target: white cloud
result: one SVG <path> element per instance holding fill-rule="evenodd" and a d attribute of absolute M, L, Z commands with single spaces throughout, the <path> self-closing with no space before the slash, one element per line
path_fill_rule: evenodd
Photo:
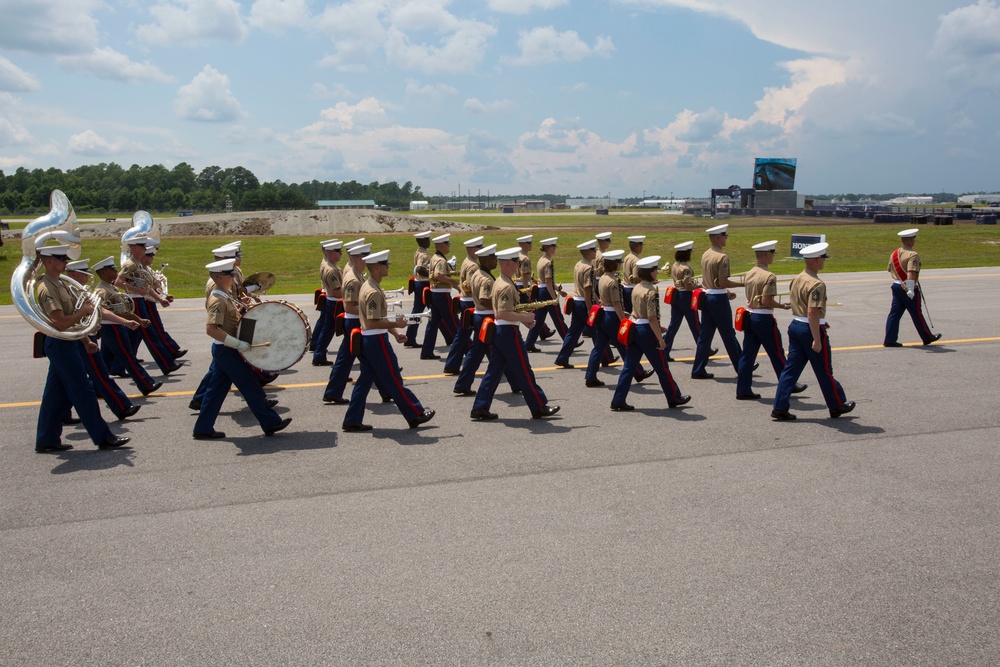
<path fill-rule="evenodd" d="M 463 21 L 457 22 L 452 32 L 442 37 L 438 45 L 412 42 L 406 33 L 394 27 L 389 29 L 386 45 L 387 60 L 390 64 L 408 70 L 414 70 L 429 74 L 451 74 L 474 71 L 476 67 L 482 60 L 487 40 L 496 33 L 496 29 L 490 25 L 476 21 Z"/>
<path fill-rule="evenodd" d="M 240 14 L 240 5 L 234 0 L 168 0 L 152 6 L 149 11 L 157 22 L 139 26 L 135 32 L 140 42 L 151 44 L 188 44 L 216 40 L 238 42 L 246 37 L 248 30 Z"/>
<path fill-rule="evenodd" d="M 385 39 L 385 29 L 382 24 L 382 15 L 385 8 L 381 0 L 358 0 L 337 5 L 328 5 L 318 17 L 315 22 L 318 29 L 333 40 L 335 52 L 319 61 L 322 66 L 330 66 L 346 72 L 365 71 L 368 62 L 381 50 Z"/>
<path fill-rule="evenodd" d="M 71 153 L 92 157 L 112 157 L 126 150 L 142 150 L 142 147 L 122 139 L 111 141 L 106 140 L 92 130 L 87 130 L 81 133 L 71 136 L 68 141 L 67 147 Z"/>
<path fill-rule="evenodd" d="M 49 55 L 87 52 L 96 46 L 98 39 L 97 22 L 91 14 L 104 4 L 98 0 L 3 0 L 0 4 L 0 44 L 4 49 Z"/>
<path fill-rule="evenodd" d="M 175 115 L 181 119 L 208 122 L 227 122 L 242 117 L 244 113 L 238 101 L 230 90 L 229 77 L 221 73 L 207 64 L 200 73 L 194 77 L 191 83 L 183 86 L 179 90 L 173 105 Z"/>
<path fill-rule="evenodd" d="M 28 144 L 32 141 L 32 137 L 29 131 L 22 126 L 14 124 L 6 118 L 0 117 L 0 147 L 8 147 Z"/>
<path fill-rule="evenodd" d="M 886 113 L 866 114 L 857 125 L 854 131 L 859 131 L 865 134 L 874 135 L 911 135 L 919 133 L 916 121 L 911 118 L 905 117 L 887 111 Z"/>
<path fill-rule="evenodd" d="M 549 10 L 568 5 L 570 0 L 489 0 L 488 4 L 489 8 L 495 11 L 503 13 L 520 14 L 526 14 L 536 10 Z"/>
<path fill-rule="evenodd" d="M 981 0 L 976 4 L 956 9 L 942 16 L 935 37 L 931 54 L 949 66 L 948 75 L 966 86 L 993 88 L 1000 83 L 1000 8 L 994 0 Z"/>
<path fill-rule="evenodd" d="M 511 100 L 505 99 L 497 100 L 487 103 L 485 103 L 476 98 L 468 98 L 463 105 L 464 110 L 474 114 L 493 114 L 504 113 L 515 107 Z"/>
<path fill-rule="evenodd" d="M 17 92 L 36 92 L 42 89 L 41 83 L 37 77 L 33 74 L 26 72 L 4 57 L 0 55 L 0 91 Z"/>
<path fill-rule="evenodd" d="M 335 98 L 348 99 L 352 99 L 357 96 L 348 88 L 344 84 L 338 83 L 328 86 L 322 83 L 317 82 L 312 84 L 311 90 L 313 99 L 321 100 Z"/>
<path fill-rule="evenodd" d="M 157 82 L 170 82 L 174 80 L 157 67 L 147 62 L 143 63 L 136 63 L 125 55 L 110 48 L 106 47 L 96 49 L 87 55 L 59 56 L 57 60 L 66 70 L 87 72 L 101 78 L 131 83 L 150 81 Z"/>
<path fill-rule="evenodd" d="M 256 0 L 251 8 L 250 14 L 247 22 L 252 26 L 270 32 L 280 32 L 289 28 L 303 28 L 307 27 L 311 18 L 307 0 Z"/>
<path fill-rule="evenodd" d="M 551 25 L 521 32 L 518 39 L 520 53 L 517 57 L 504 59 L 510 62 L 521 65 L 534 65 L 564 61 L 578 61 L 593 55 L 606 58 L 615 50 L 611 38 L 602 36 L 598 38 L 593 47 L 587 45 L 575 31 L 557 32 Z"/>
<path fill-rule="evenodd" d="M 341 102 L 330 108 L 325 109 L 320 112 L 321 120 L 307 127 L 307 131 L 321 131 L 346 132 L 368 127 L 377 127 L 386 125 L 386 112 L 377 99 L 369 97 L 362 100 L 355 105 L 351 105 Z"/>
<path fill-rule="evenodd" d="M 445 83 L 425 84 L 421 84 L 412 80 L 408 80 L 406 84 L 405 91 L 407 99 L 419 98 L 424 99 L 439 99 L 456 95 L 459 91 L 455 87 Z"/>

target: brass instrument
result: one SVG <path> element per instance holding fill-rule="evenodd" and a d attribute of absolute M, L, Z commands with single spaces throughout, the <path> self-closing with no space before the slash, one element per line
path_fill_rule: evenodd
<path fill-rule="evenodd" d="M 75 298 L 79 308 L 84 302 L 94 304 L 94 312 L 64 331 L 58 330 L 38 304 L 35 293 L 36 273 L 41 263 L 38 251 L 47 241 L 52 240 L 68 245 L 67 256 L 74 260 L 79 259 L 82 249 L 78 225 L 74 209 L 64 193 L 56 188 L 50 195 L 51 211 L 47 214 L 29 222 L 22 232 L 22 260 L 12 273 L 11 280 L 12 301 L 19 312 L 34 328 L 48 336 L 65 340 L 80 340 L 92 334 L 100 324 L 101 297 L 91 292 L 81 284 L 65 275 L 60 275 L 61 281 Z"/>
<path fill-rule="evenodd" d="M 276 277 L 272 274 L 268 272 L 258 272 L 245 277 L 241 285 L 242 289 L 249 294 L 260 293 L 266 293 L 276 282 Z"/>
<path fill-rule="evenodd" d="M 552 300 L 531 302 L 524 304 L 515 304 L 514 309 L 513 307 L 514 312 L 531 312 L 544 307 L 553 306 L 559 306 L 559 299 L 554 299 Z"/>
<path fill-rule="evenodd" d="M 134 213 L 133 218 L 133 226 L 124 232 L 121 238 L 121 265 L 123 266 L 131 257 L 128 242 L 136 237 L 145 235 L 148 239 L 152 239 L 158 243 L 160 238 L 159 224 L 153 220 L 152 216 L 148 212 L 140 210 Z"/>
<path fill-rule="evenodd" d="M 163 298 L 167 297 L 169 293 L 168 288 L 168 280 L 163 271 L 170 264 L 166 263 L 160 264 L 160 270 L 148 269 L 154 281 L 154 289 L 159 296 Z"/>

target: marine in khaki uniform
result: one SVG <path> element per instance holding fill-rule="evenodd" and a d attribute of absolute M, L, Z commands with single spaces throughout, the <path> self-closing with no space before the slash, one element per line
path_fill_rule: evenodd
<path fill-rule="evenodd" d="M 429 286 L 430 255 L 428 251 L 430 245 L 431 231 L 417 232 L 414 237 L 418 247 L 413 256 L 413 303 L 411 314 L 418 314 L 424 312 L 425 308 L 423 300 L 424 289 Z M 404 347 L 411 348 L 417 348 L 421 347 L 416 338 L 419 326 L 419 319 L 414 318 L 414 321 L 407 326 Z"/>
<path fill-rule="evenodd" d="M 599 285 L 599 278 L 605 274 L 605 269 L 603 260 L 604 254 L 610 248 L 611 242 L 612 232 L 602 232 L 595 235 L 597 246 L 596 254 L 594 262 L 595 272 L 595 276 Z"/>
<path fill-rule="evenodd" d="M 805 263 L 805 270 L 793 279 L 790 286 L 790 300 L 793 319 L 788 328 L 789 350 L 785 366 L 780 376 L 771 416 L 776 421 L 788 421 L 796 418 L 789 410 L 791 396 L 801 373 L 808 362 L 813 368 L 832 418 L 837 418 L 852 411 L 855 407 L 855 401 L 847 401 L 843 388 L 833 376 L 831 350 L 827 333 L 828 325 L 825 318 L 827 303 L 827 293 L 825 283 L 817 275 L 825 266 L 829 244 L 819 243 L 805 247 L 800 251 Z"/>
<path fill-rule="evenodd" d="M 701 261 L 703 296 L 705 303 L 701 316 L 701 325 L 694 363 L 691 375 L 692 379 L 708 379 L 715 376 L 706 370 L 715 334 L 718 331 L 733 367 L 737 372 L 741 349 L 733 327 L 733 313 L 729 301 L 735 298 L 735 294 L 728 289 L 744 286 L 730 279 L 731 274 L 729 258 L 724 249 L 728 238 L 727 223 L 706 230 L 711 244 L 702 256 Z"/>
<path fill-rule="evenodd" d="M 761 347 L 765 349 L 776 375 L 780 376 L 786 361 L 780 332 L 774 314 L 774 310 L 791 310 L 791 305 L 777 301 L 777 278 L 768 268 L 774 260 L 777 240 L 755 244 L 752 248 L 755 253 L 756 265 L 746 273 L 744 280 L 746 303 L 742 326 L 744 336 L 742 353 L 740 358 L 736 394 L 738 400 L 758 400 L 761 395 L 752 391 L 752 377 L 757 355 Z M 806 389 L 806 385 L 796 384 L 791 393 L 798 393 Z"/>
<path fill-rule="evenodd" d="M 476 273 L 479 269 L 479 264 L 476 252 L 483 247 L 483 236 L 478 236 L 464 241 L 466 256 L 460 265 L 459 272 L 458 286 L 460 293 L 460 306 L 463 313 L 467 310 L 474 310 L 475 306 L 469 282 L 472 274 Z M 471 329 L 465 329 L 459 320 L 459 325 L 450 347 L 443 372 L 447 375 L 459 375 L 463 359 L 469 349 L 473 333 Z"/>
<path fill-rule="evenodd" d="M 431 317 L 426 326 L 420 358 L 427 360 L 441 359 L 434 351 L 439 328 L 444 337 L 446 344 L 451 345 L 459 327 L 453 311 L 450 290 L 459 288 L 459 279 L 453 276 L 446 254 L 450 248 L 450 234 L 444 234 L 432 239 L 435 249 L 430 265 Z"/>
<path fill-rule="evenodd" d="M 914 249 L 918 229 L 914 228 L 899 232 L 901 247 L 894 251 L 890 257 L 888 265 L 888 271 L 893 280 L 892 287 L 892 304 L 887 318 L 883 346 L 888 347 L 901 347 L 898 338 L 900 321 L 904 311 L 909 313 L 924 346 L 929 345 L 941 338 L 941 334 L 932 332 L 922 311 L 922 296 L 919 278 L 921 264 L 919 255 Z"/>
<path fill-rule="evenodd" d="M 540 241 L 542 254 L 537 263 L 537 276 L 539 283 L 539 301 L 548 301 L 557 300 L 561 296 L 565 297 L 566 293 L 554 281 L 555 271 L 554 256 L 557 250 L 557 243 L 558 237 L 551 237 Z M 557 304 L 537 309 L 534 314 L 535 322 L 524 341 L 526 349 L 530 352 L 541 352 L 535 345 L 536 341 L 544 336 L 546 330 L 545 319 L 550 317 L 561 340 L 567 335 L 568 330 L 562 316 L 562 312 Z"/>
<path fill-rule="evenodd" d="M 692 250 L 694 245 L 694 241 L 685 241 L 674 246 L 674 262 L 670 269 L 673 287 L 670 305 L 670 320 L 664 336 L 668 361 L 672 361 L 671 354 L 676 335 L 685 320 L 691 332 L 696 346 L 700 333 L 700 324 L 698 311 L 691 309 L 692 291 L 701 285 L 695 278 L 695 274 L 690 264 Z M 710 355 L 714 355 L 714 349 Z"/>
<path fill-rule="evenodd" d="M 327 359 L 328 347 L 335 334 L 335 319 L 339 309 L 343 307 L 340 303 L 342 296 L 343 272 L 339 266 L 339 262 L 342 256 L 342 242 L 334 239 L 323 242 L 322 246 L 324 257 L 320 267 L 320 279 L 325 294 L 325 298 L 320 316 L 313 332 L 313 356 L 312 365 L 317 366 L 328 366 L 333 364 Z"/>
<path fill-rule="evenodd" d="M 632 311 L 632 304 L 631 299 L 633 289 L 639 282 L 636 272 L 637 263 L 641 256 L 644 248 L 644 241 L 646 237 L 642 235 L 628 237 L 629 249 L 629 253 L 624 257 L 621 272 L 621 277 L 623 288 L 623 307 L 627 313 Z"/>
<path fill-rule="evenodd" d="M 575 348 L 579 346 L 581 336 L 587 329 L 587 322 L 590 309 L 594 302 L 594 268 L 593 263 L 596 253 L 596 239 L 580 243 L 577 248 L 580 252 L 581 258 L 574 267 L 574 293 L 572 297 L 572 310 L 571 323 L 555 362 L 557 366 L 569 369 L 575 367 L 568 361 Z M 587 332 L 588 337 L 592 334 Z"/>

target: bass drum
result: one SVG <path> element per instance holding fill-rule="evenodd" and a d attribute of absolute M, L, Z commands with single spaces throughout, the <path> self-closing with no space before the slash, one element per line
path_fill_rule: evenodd
<path fill-rule="evenodd" d="M 270 343 L 265 346 L 255 347 L 240 353 L 250 365 L 263 372 L 277 372 L 291 367 L 303 357 L 308 347 L 311 336 L 311 330 L 306 315 L 293 304 L 280 300 L 268 300 L 250 306 L 240 321 L 238 337 L 255 345 Z"/>

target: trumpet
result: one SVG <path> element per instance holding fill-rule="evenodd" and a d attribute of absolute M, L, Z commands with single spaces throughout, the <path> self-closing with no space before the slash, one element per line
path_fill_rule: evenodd
<path fill-rule="evenodd" d="M 384 294 L 388 297 L 389 296 L 395 296 L 402 297 L 406 293 L 406 289 L 401 287 L 397 289 L 391 290 L 384 290 Z"/>
<path fill-rule="evenodd" d="M 514 312 L 530 312 L 550 306 L 558 306 L 560 300 L 556 299 L 551 300 L 531 302 L 524 304 L 515 304 L 513 308 Z"/>

